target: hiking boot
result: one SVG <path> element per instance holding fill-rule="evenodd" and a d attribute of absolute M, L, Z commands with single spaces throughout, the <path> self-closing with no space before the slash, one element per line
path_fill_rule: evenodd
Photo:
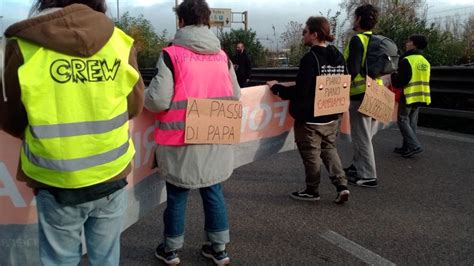
<path fill-rule="evenodd" d="M 405 153 L 407 149 L 403 147 L 395 147 L 393 151 L 394 153 L 401 154 Z"/>
<path fill-rule="evenodd" d="M 377 181 L 377 179 L 360 179 L 356 181 L 355 185 L 358 186 L 363 187 L 376 188 L 378 186 Z"/>
<path fill-rule="evenodd" d="M 212 261 L 217 265 L 226 265 L 230 263 L 230 259 L 227 252 L 225 250 L 218 252 L 214 251 L 212 245 L 208 244 L 202 246 L 201 253 L 204 257 L 214 260 Z"/>
<path fill-rule="evenodd" d="M 308 201 L 316 201 L 320 200 L 320 196 L 319 193 L 315 192 L 308 191 L 306 188 L 305 190 L 294 192 L 290 194 L 290 198 L 291 197 L 294 199 Z"/>
<path fill-rule="evenodd" d="M 169 265 L 178 265 L 180 262 L 180 260 L 178 256 L 177 250 L 167 252 L 165 251 L 165 247 L 163 243 L 162 243 L 158 245 L 155 252 L 155 256 L 166 264 Z"/>
<path fill-rule="evenodd" d="M 411 157 L 424 151 L 425 150 L 421 147 L 420 147 L 410 150 L 405 151 L 402 155 L 402 157 L 407 158 L 411 158 Z"/>
<path fill-rule="evenodd" d="M 342 204 L 347 201 L 348 201 L 349 195 L 350 195 L 350 191 L 346 188 L 346 189 L 339 191 L 335 200 L 334 199 L 334 203 L 338 204 Z"/>

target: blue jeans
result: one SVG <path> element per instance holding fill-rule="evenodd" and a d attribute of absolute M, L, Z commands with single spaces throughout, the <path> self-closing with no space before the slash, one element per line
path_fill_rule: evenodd
<path fill-rule="evenodd" d="M 125 189 L 121 189 L 104 198 L 76 205 L 62 205 L 57 202 L 52 194 L 41 188 L 36 198 L 37 202 L 37 206 L 39 227 L 39 237 L 40 259 L 43 265 L 79 265 L 82 253 L 81 235 L 84 234 L 88 253 L 89 265 L 112 266 L 119 265 L 120 253 L 120 236 L 122 224 L 122 218 L 127 206 L 127 193 Z"/>
<path fill-rule="evenodd" d="M 402 147 L 405 150 L 413 150 L 422 147 L 418 140 L 416 135 L 417 125 L 419 110 L 419 106 L 414 106 L 406 105 L 405 99 L 402 99 L 399 105 L 397 121 L 399 128 L 403 138 L 403 142 Z"/>
<path fill-rule="evenodd" d="M 200 188 L 200 194 L 202 199 L 205 217 L 205 222 L 204 229 L 207 235 L 207 241 L 211 242 L 215 250 L 221 250 L 225 249 L 225 244 L 230 243 L 229 228 L 226 207 L 221 184 L 217 184 L 212 186 Z M 181 188 L 166 182 L 167 194 L 167 206 L 163 214 L 164 224 L 164 241 L 166 250 L 174 250 L 181 249 L 184 243 L 185 213 L 189 189 Z"/>

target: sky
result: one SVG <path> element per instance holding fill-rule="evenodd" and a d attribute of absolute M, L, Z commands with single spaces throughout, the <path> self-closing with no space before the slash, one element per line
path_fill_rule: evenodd
<path fill-rule="evenodd" d="M 281 46 L 280 34 L 285 31 L 286 24 L 291 21 L 296 21 L 303 24 L 310 15 L 326 15 L 330 9 L 332 15 L 340 9 L 339 4 L 341 0 L 227 0 L 207 0 L 210 8 L 229 8 L 234 12 L 248 11 L 249 27 L 257 33 L 257 37 L 263 45 L 269 48 L 275 48 L 278 42 Z M 129 11 L 132 16 L 137 16 L 141 14 L 152 23 L 156 32 L 160 33 L 166 29 L 170 39 L 174 35 L 176 28 L 175 15 L 172 10 L 175 0 L 107 0 L 108 8 L 107 15 L 113 18 L 117 17 L 117 1 L 119 1 L 119 14 Z M 474 13 L 474 1 L 470 0 L 427 0 L 428 10 L 428 19 L 437 17 L 454 16 L 465 18 Z M 2 33 L 10 24 L 26 18 L 34 0 L 0 0 L 0 29 Z M 242 23 L 232 23 L 232 29 L 244 28 Z M 241 20 L 238 14 L 234 14 L 234 20 Z"/>

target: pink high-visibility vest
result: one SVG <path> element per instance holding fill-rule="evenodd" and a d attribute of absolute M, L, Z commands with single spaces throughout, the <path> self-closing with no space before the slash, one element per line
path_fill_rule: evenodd
<path fill-rule="evenodd" d="M 183 47 L 173 45 L 164 49 L 169 55 L 173 64 L 174 74 L 174 93 L 170 107 L 168 110 L 155 114 L 155 142 L 161 145 L 180 146 L 185 145 L 184 141 L 185 125 L 185 117 L 188 98 L 191 97 L 203 99 L 214 99 L 237 100 L 234 95 L 231 78 L 229 72 L 228 57 L 222 50 L 215 54 L 201 54 L 195 53 Z"/>

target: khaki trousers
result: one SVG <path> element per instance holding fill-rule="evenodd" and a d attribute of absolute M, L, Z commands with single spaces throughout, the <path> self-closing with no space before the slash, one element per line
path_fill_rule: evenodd
<path fill-rule="evenodd" d="M 320 125 L 308 124 L 304 122 L 295 121 L 294 129 L 295 135 L 295 140 L 305 168 L 306 181 L 307 189 L 313 190 L 313 192 L 318 192 L 321 174 L 321 160 L 329 172 L 329 176 L 332 182 L 336 186 L 347 186 L 347 182 L 340 158 L 337 152 L 336 143 L 337 132 L 338 124 L 336 120 L 328 124 Z"/>

